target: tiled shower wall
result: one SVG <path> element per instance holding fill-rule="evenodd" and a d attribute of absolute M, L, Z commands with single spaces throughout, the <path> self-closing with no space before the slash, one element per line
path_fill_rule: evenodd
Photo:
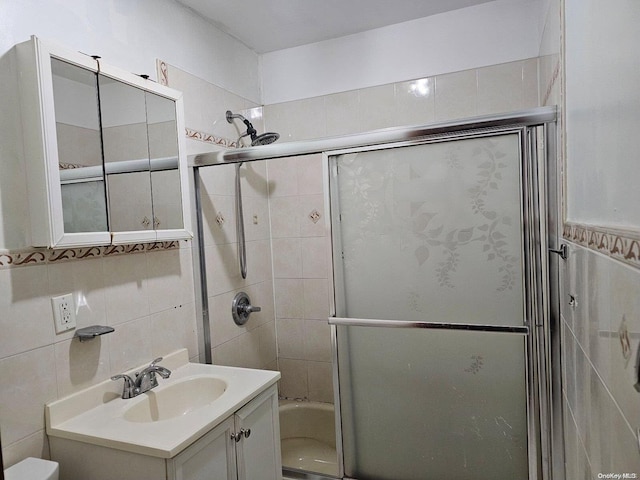
<path fill-rule="evenodd" d="M 267 195 L 268 186 L 265 161 L 242 165 L 241 171 L 247 266 L 247 277 L 243 280 L 239 268 L 234 201 L 235 165 L 212 166 L 201 170 L 205 252 L 213 362 L 217 364 L 254 368 L 277 369 L 270 234 Z M 246 325 L 238 326 L 232 320 L 231 309 L 234 296 L 242 290 L 249 295 L 252 305 L 261 307 L 261 312 L 252 313 Z"/>
<path fill-rule="evenodd" d="M 268 165 L 269 180 L 272 185 L 269 202 L 272 230 L 273 265 L 278 341 L 278 362 L 281 373 L 280 394 L 288 398 L 299 398 L 333 403 L 330 327 L 327 322 L 329 314 L 329 277 L 330 241 L 328 236 L 327 217 L 324 207 L 322 154 L 306 156 L 271 160 Z"/>

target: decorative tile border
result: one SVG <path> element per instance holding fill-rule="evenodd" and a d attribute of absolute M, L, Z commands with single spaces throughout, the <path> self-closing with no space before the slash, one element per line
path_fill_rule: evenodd
<path fill-rule="evenodd" d="M 100 246 L 77 248 L 70 248 L 53 250 L 47 249 L 38 249 L 18 251 L 10 251 L 0 252 L 0 270 L 34 265 L 51 264 L 56 264 L 70 261 L 137 253 L 171 250 L 179 248 L 179 241 L 166 241 L 162 242 L 143 243 L 123 245 Z"/>
<path fill-rule="evenodd" d="M 616 229 L 565 222 L 563 229 L 563 237 L 567 240 L 608 256 L 636 268 L 640 269 L 640 232 Z"/>
<path fill-rule="evenodd" d="M 62 170 L 73 169 L 82 168 L 86 167 L 86 165 L 76 164 L 69 163 L 59 162 L 59 169 Z"/>
<path fill-rule="evenodd" d="M 160 85 L 169 86 L 168 65 L 167 63 L 157 58 L 156 63 L 157 73 Z"/>
<path fill-rule="evenodd" d="M 199 131 L 188 128 L 185 128 L 187 138 L 198 140 L 207 143 L 209 143 L 229 148 L 236 148 L 238 145 L 237 141 L 222 137 L 219 137 L 213 134 Z"/>

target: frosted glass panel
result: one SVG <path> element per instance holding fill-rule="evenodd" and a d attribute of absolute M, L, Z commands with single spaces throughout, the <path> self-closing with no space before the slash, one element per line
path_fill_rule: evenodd
<path fill-rule="evenodd" d="M 337 189 L 341 222 L 337 228 L 342 248 L 345 302 L 340 317 L 506 325 L 524 324 L 523 304 L 520 163 L 520 137 L 516 133 L 496 136 L 349 154 L 337 156 L 338 174 Z"/>
<path fill-rule="evenodd" d="M 494 480 L 498 479 L 523 480 L 528 479 L 525 362 L 525 336 L 516 334 L 338 326 L 338 344 L 341 400 L 346 476 L 359 479 L 394 480 Z"/>
<path fill-rule="evenodd" d="M 334 243 L 336 263 L 336 313 L 337 317 L 458 324 L 524 326 L 523 245 L 520 134 L 506 134 L 354 153 L 335 157 L 338 181 L 332 184 Z M 525 345 L 528 336 L 514 333 L 338 325 L 337 338 L 345 475 L 362 480 L 463 480 L 528 479 Z"/>

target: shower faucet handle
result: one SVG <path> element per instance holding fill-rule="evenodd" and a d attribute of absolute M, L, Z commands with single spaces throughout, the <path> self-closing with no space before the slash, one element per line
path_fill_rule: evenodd
<path fill-rule="evenodd" d="M 244 313 L 250 314 L 251 313 L 256 312 L 260 312 L 261 311 L 261 307 L 257 307 L 250 305 L 245 305 L 241 307 L 238 308 L 242 308 Z"/>
<path fill-rule="evenodd" d="M 238 326 L 242 326 L 247 322 L 250 315 L 252 313 L 261 311 L 261 307 L 258 307 L 251 305 L 251 301 L 248 295 L 244 292 L 239 292 L 234 298 L 232 304 L 232 316 L 234 321 Z"/>

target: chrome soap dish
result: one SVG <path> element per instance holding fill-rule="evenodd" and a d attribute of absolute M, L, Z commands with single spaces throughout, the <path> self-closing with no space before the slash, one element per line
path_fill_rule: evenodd
<path fill-rule="evenodd" d="M 75 337 L 78 337 L 81 342 L 88 341 L 98 336 L 114 332 L 114 328 L 106 326 L 99 325 L 95 325 L 76 330 Z"/>

